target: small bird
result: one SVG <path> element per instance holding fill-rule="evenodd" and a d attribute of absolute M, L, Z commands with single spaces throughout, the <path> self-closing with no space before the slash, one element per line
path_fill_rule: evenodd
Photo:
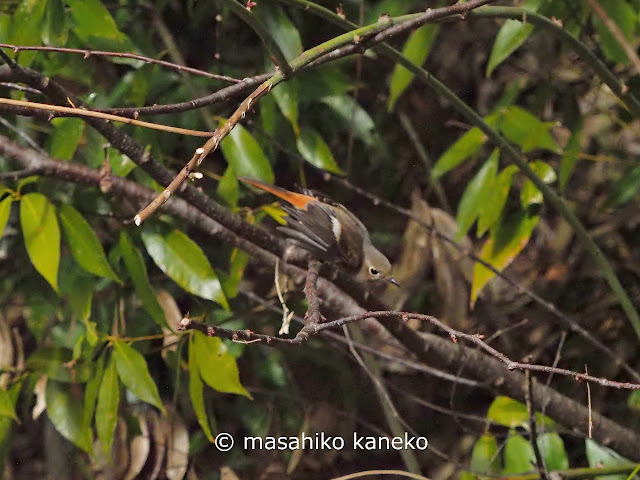
<path fill-rule="evenodd" d="M 391 275 L 391 263 L 372 243 L 366 227 L 344 206 L 334 202 L 311 190 L 303 190 L 303 193 L 296 193 L 249 178 L 240 177 L 239 180 L 272 194 L 288 202 L 283 208 L 288 215 L 286 227 L 279 227 L 291 240 L 321 260 L 340 263 L 354 273 L 357 280 L 362 281 L 385 280 L 399 287 L 399 285 Z"/>

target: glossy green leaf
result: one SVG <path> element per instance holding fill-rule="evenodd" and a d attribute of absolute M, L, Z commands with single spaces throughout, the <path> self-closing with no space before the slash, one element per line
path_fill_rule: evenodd
<path fill-rule="evenodd" d="M 73 31 L 86 45 L 92 48 L 97 49 L 119 51 L 125 51 L 133 49 L 128 38 L 118 28 L 112 16 L 100 0 L 65 0 L 70 8 L 71 15 L 74 21 Z"/>
<path fill-rule="evenodd" d="M 598 2 L 605 11 L 607 16 L 618 26 L 628 41 L 633 42 L 637 24 L 638 16 L 631 5 L 626 0 L 598 0 Z M 591 17 L 600 41 L 598 44 L 605 56 L 610 60 L 617 63 L 629 64 L 629 59 L 618 41 L 596 12 L 593 12 Z"/>
<path fill-rule="evenodd" d="M 63 0 L 47 0 L 47 4 L 42 34 L 42 39 L 45 44 L 55 46 L 62 46 L 66 44 L 68 36 L 69 25 Z"/>
<path fill-rule="evenodd" d="M 402 50 L 402 54 L 410 60 L 414 64 L 418 66 L 422 66 L 429 54 L 435 39 L 440 31 L 440 25 L 436 23 L 432 23 L 419 28 L 410 34 Z M 392 111 L 398 99 L 410 84 L 413 78 L 414 74 L 401 65 L 397 63 L 393 71 L 390 83 L 390 92 L 387 106 L 389 111 Z"/>
<path fill-rule="evenodd" d="M 527 179 L 524 183 L 521 192 L 521 203 L 524 209 L 533 204 L 543 204 L 543 193 L 535 186 L 531 180 Z M 539 160 L 530 163 L 529 165 L 543 182 L 548 184 L 554 182 L 557 177 L 555 172 L 551 166 L 547 163 Z"/>
<path fill-rule="evenodd" d="M 42 0 L 19 0 L 13 14 L 11 28 L 8 43 L 16 45 L 41 45 L 42 27 L 43 19 L 47 2 Z M 17 54 L 21 66 L 29 66 L 37 54 L 37 52 L 31 51 L 24 51 Z"/>
<path fill-rule="evenodd" d="M 581 147 L 583 135 L 582 125 L 580 124 L 572 133 L 568 141 L 564 151 L 562 157 L 559 169 L 559 186 L 561 191 L 565 191 L 564 190 L 574 170 Z"/>
<path fill-rule="evenodd" d="M 27 361 L 27 365 L 29 369 L 39 374 L 45 374 L 51 380 L 67 383 L 85 383 L 90 379 L 94 370 L 93 365 L 86 361 L 70 362 L 73 358 L 73 352 L 70 348 L 60 347 L 41 347 L 33 352 Z"/>
<path fill-rule="evenodd" d="M 50 137 L 48 150 L 52 157 L 63 160 L 71 160 L 82 138 L 85 126 L 85 122 L 81 119 L 77 118 L 58 118 L 51 121 L 54 128 Z"/>
<path fill-rule="evenodd" d="M 112 445 L 115 428 L 118 420 L 118 409 L 120 398 L 120 385 L 118 379 L 118 374 L 113 355 L 109 361 L 105 370 L 100 387 L 97 402 L 95 418 L 97 436 L 103 448 L 103 452 L 107 455 L 111 449 Z"/>
<path fill-rule="evenodd" d="M 0 417 L 8 417 L 18 421 L 18 418 L 16 414 L 13 401 L 8 392 L 0 388 Z"/>
<path fill-rule="evenodd" d="M 110 278 L 120 283 L 122 283 L 111 267 L 107 259 L 101 244 L 97 236 L 89 224 L 79 212 L 69 204 L 61 205 L 59 212 L 60 218 L 72 255 L 81 267 L 89 272 L 99 276 Z"/>
<path fill-rule="evenodd" d="M 60 255 L 60 231 L 54 207 L 45 196 L 39 193 L 30 193 L 23 196 L 20 201 L 20 217 L 25 245 L 30 259 L 37 271 L 46 279 L 56 292 L 58 291 L 58 282 L 57 278 Z"/>
<path fill-rule="evenodd" d="M 206 412 L 204 401 L 204 384 L 200 374 L 199 365 L 197 360 L 193 343 L 193 335 L 190 342 L 188 361 L 189 375 L 190 380 L 189 387 L 189 391 L 192 404 L 197 420 L 206 436 L 213 444 L 214 438 L 211 430 Z"/>
<path fill-rule="evenodd" d="M 122 341 L 116 340 L 114 343 L 113 355 L 120 380 L 130 391 L 143 401 L 155 406 L 164 412 L 164 407 L 161 400 L 156 386 L 149 372 L 147 364 L 143 356 L 135 349 Z"/>
<path fill-rule="evenodd" d="M 494 43 L 487 66 L 486 73 L 486 77 L 490 76 L 494 69 L 507 58 L 517 49 L 522 45 L 531 34 L 533 30 L 533 25 L 529 23 L 524 23 L 517 20 L 506 20 L 500 29 L 495 39 Z"/>
<path fill-rule="evenodd" d="M 459 229 L 456 235 L 458 239 L 462 238 L 467 232 L 475 221 L 483 208 L 486 208 L 487 204 L 492 201 L 492 188 L 498 167 L 499 152 L 496 148 L 467 186 L 460 201 L 456 218 Z"/>
<path fill-rule="evenodd" d="M 112 147 L 107 148 L 107 153 L 109 157 L 109 161 L 111 169 L 111 173 L 123 177 L 127 177 L 130 172 L 134 170 L 138 166 L 132 161 L 131 161 L 127 155 L 122 154 Z"/>
<path fill-rule="evenodd" d="M 549 150 L 555 153 L 561 153 L 561 150 L 551 135 L 550 131 L 551 127 L 555 125 L 555 122 L 542 122 L 532 114 L 517 106 L 511 105 L 504 110 L 500 116 L 499 124 L 499 128 L 506 138 L 521 147 L 524 153 L 539 149 Z"/>
<path fill-rule="evenodd" d="M 347 74 L 340 67 L 333 64 L 326 64 L 312 69 L 300 71 L 296 74 L 295 78 L 299 85 L 304 85 L 302 89 L 298 88 L 298 98 L 299 102 L 306 102 L 319 99 L 323 97 L 343 95 L 353 90 L 355 86 L 352 78 Z M 262 109 L 262 103 L 264 99 L 261 99 L 261 111 Z"/>
<path fill-rule="evenodd" d="M 47 413 L 49 418 L 58 432 L 79 448 L 88 453 L 92 453 L 92 438 L 90 426 L 84 423 L 83 412 L 82 391 L 79 386 L 69 383 L 60 383 L 50 379 L 47 381 L 46 392 Z"/>
<path fill-rule="evenodd" d="M 355 137 L 362 141 L 365 145 L 370 146 L 374 145 L 376 141 L 375 125 L 369 113 L 363 108 L 349 95 L 332 95 L 321 99 L 320 101 L 329 107 L 336 113 L 343 123 L 345 127 L 352 128 Z"/>
<path fill-rule="evenodd" d="M 431 172 L 432 179 L 438 179 L 451 170 L 461 164 L 478 151 L 486 141 L 486 135 L 479 129 L 476 126 L 468 131 L 457 140 L 440 156 Z"/>
<path fill-rule="evenodd" d="M 549 471 L 556 470 L 567 470 L 569 467 L 569 460 L 561 437 L 556 433 L 539 433 L 537 441 L 538 447 L 546 466 Z"/>
<path fill-rule="evenodd" d="M 239 378 L 239 373 L 235 358 L 228 352 L 221 339 L 216 337 L 208 337 L 197 331 L 193 331 L 193 341 L 190 347 L 195 350 L 195 355 L 202 379 L 211 387 L 218 391 L 243 395 L 252 398 L 247 391 L 242 385 Z"/>
<path fill-rule="evenodd" d="M 630 460 L 629 460 L 610 449 L 600 445 L 591 439 L 585 439 L 585 450 L 588 463 L 591 468 L 601 468 L 622 466 L 631 464 Z M 607 480 L 627 480 L 627 474 L 614 474 L 607 476 Z"/>
<path fill-rule="evenodd" d="M 235 175 L 239 177 L 247 177 L 257 179 L 270 184 L 274 182 L 274 175 L 270 164 L 261 147 L 250 133 L 241 125 L 236 125 L 232 131 L 222 141 L 220 146 L 226 160 L 233 169 Z"/>
<path fill-rule="evenodd" d="M 487 419 L 499 424 L 510 428 L 523 427 L 528 426 L 529 422 L 529 417 L 526 405 L 512 398 L 504 396 L 497 396 L 490 406 L 487 415 Z M 552 419 L 546 416 L 542 416 L 540 413 L 536 413 L 536 421 L 547 428 L 555 425 Z"/>
<path fill-rule="evenodd" d="M 142 233 L 142 239 L 149 254 L 159 268 L 185 290 L 206 299 L 214 301 L 228 309 L 228 304 L 219 280 L 202 249 L 185 234 L 178 230 L 173 230 L 166 234 L 147 232 Z"/>
<path fill-rule="evenodd" d="M 288 119 L 293 129 L 296 136 L 299 134 L 299 130 L 298 119 L 299 115 L 298 110 L 298 83 L 295 78 L 286 82 L 284 82 L 275 87 L 271 92 L 277 105 L 284 117 Z"/>
<path fill-rule="evenodd" d="M 94 364 L 95 368 L 94 368 L 91 376 L 85 386 L 83 404 L 83 425 L 90 425 L 94 416 L 99 390 L 102 381 L 104 370 L 104 357 L 100 356 Z"/>
<path fill-rule="evenodd" d="M 145 309 L 159 326 L 163 327 L 167 325 L 165 314 L 157 300 L 156 295 L 149 281 L 147 273 L 146 266 L 141 253 L 133 244 L 127 233 L 123 230 L 120 235 L 119 244 L 122 253 L 122 257 L 126 267 L 133 282 L 135 289 L 142 304 Z"/>
<path fill-rule="evenodd" d="M 306 161 L 318 168 L 335 174 L 344 175 L 344 172 L 340 169 L 335 160 L 328 145 L 316 131 L 308 127 L 303 127 L 297 140 L 297 147 L 300 154 L 304 157 Z"/>
<path fill-rule="evenodd" d="M 634 198 L 640 189 L 640 165 L 635 165 L 628 169 L 617 182 L 615 182 L 611 189 L 605 205 L 608 207 L 618 207 L 628 202 L 633 198 Z"/>
<path fill-rule="evenodd" d="M 224 280 L 223 283 L 224 290 L 228 298 L 236 298 L 238 291 L 238 287 L 243 276 L 244 272 L 249 260 L 249 255 L 245 251 L 235 248 L 230 257 L 230 264 L 229 273 Z"/>
<path fill-rule="evenodd" d="M 481 209 L 477 227 L 477 235 L 479 239 L 489 229 L 496 225 L 500 218 L 508 198 L 514 175 L 518 172 L 518 168 L 513 165 L 509 165 L 502 170 L 495 178 L 491 190 L 491 202 L 485 202 L 485 206 Z"/>
<path fill-rule="evenodd" d="M 238 181 L 233 171 L 233 167 L 228 167 L 220 180 L 218 184 L 217 193 L 232 207 L 236 207 L 239 199 L 239 192 Z"/>
<path fill-rule="evenodd" d="M 500 459 L 497 442 L 494 436 L 489 433 L 485 433 L 477 440 L 472 450 L 470 466 L 472 471 L 479 473 L 497 474 L 500 470 Z"/>
<path fill-rule="evenodd" d="M 2 236 L 5 228 L 10 214 L 10 209 L 12 204 L 14 200 L 13 196 L 9 195 L 3 199 L 0 203 L 0 239 Z"/>
<path fill-rule="evenodd" d="M 267 29 L 276 43 L 282 51 L 286 59 L 290 61 L 302 53 L 303 48 L 299 32 L 281 7 L 271 4 L 267 4 L 261 5 L 260 2 L 252 12 L 263 24 Z"/>
<path fill-rule="evenodd" d="M 505 475 L 517 474 L 529 472 L 535 470 L 535 454 L 532 445 L 525 439 L 521 436 L 517 434 L 512 430 L 505 444 L 504 451 L 504 468 L 502 472 Z"/>

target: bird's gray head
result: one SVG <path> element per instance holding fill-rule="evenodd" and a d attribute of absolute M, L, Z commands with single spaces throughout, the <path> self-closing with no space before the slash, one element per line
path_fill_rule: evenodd
<path fill-rule="evenodd" d="M 386 256 L 370 244 L 365 246 L 363 263 L 361 275 L 364 279 L 371 281 L 380 280 L 385 280 L 397 286 L 399 286 L 395 279 L 391 275 L 392 266 Z"/>

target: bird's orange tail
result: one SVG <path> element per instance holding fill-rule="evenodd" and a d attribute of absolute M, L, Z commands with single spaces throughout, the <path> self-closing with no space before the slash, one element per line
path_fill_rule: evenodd
<path fill-rule="evenodd" d="M 288 202 L 298 209 L 305 209 L 310 202 L 317 201 L 315 198 L 303 194 L 292 192 L 274 185 L 270 185 L 256 180 L 243 177 L 239 177 L 238 179 L 255 187 L 270 193 Z"/>

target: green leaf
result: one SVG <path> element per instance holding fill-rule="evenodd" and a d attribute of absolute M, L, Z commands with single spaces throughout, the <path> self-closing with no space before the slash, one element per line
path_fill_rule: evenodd
<path fill-rule="evenodd" d="M 13 401 L 8 392 L 0 388 L 0 417 L 8 417 L 18 421 L 18 418 L 16 414 Z"/>
<path fill-rule="evenodd" d="M 123 177 L 127 177 L 130 172 L 134 170 L 137 166 L 134 162 L 130 160 L 128 156 L 124 154 L 122 154 L 112 147 L 109 147 L 107 150 L 112 174 L 117 175 Z"/>
<path fill-rule="evenodd" d="M 632 464 L 630 461 L 612 450 L 602 446 L 590 439 L 585 439 L 585 445 L 586 455 L 590 468 L 600 468 L 615 467 Z M 614 474 L 607 476 L 607 480 L 627 480 L 627 474 Z"/>
<path fill-rule="evenodd" d="M 83 406 L 83 425 L 90 425 L 93 418 L 100 386 L 102 381 L 104 369 L 104 359 L 102 355 L 95 363 L 95 368 L 85 387 Z"/>
<path fill-rule="evenodd" d="M 627 400 L 627 406 L 631 409 L 636 410 L 640 410 L 640 390 L 633 390 L 630 394 Z"/>
<path fill-rule="evenodd" d="M 422 66 L 429 54 L 435 39 L 440 31 L 440 25 L 436 23 L 428 24 L 416 30 L 410 34 L 402 50 L 402 54 L 410 60 L 414 64 L 418 66 Z M 396 102 L 412 81 L 414 74 L 401 65 L 397 63 L 394 68 L 390 83 L 390 92 L 387 106 L 390 113 L 393 109 Z"/>
<path fill-rule="evenodd" d="M 520 146 L 524 153 L 537 149 L 543 149 L 551 151 L 555 153 L 561 153 L 561 150 L 551 135 L 550 128 L 555 125 L 555 122 L 543 122 L 527 111 L 517 106 L 511 105 L 504 110 L 501 115 L 498 124 L 500 131 L 504 134 L 506 138 Z"/>
<path fill-rule="evenodd" d="M 12 445 L 12 433 L 14 424 L 14 420 L 8 416 L 0 416 L 0 475 L 3 475 L 3 468 Z M 11 401 L 12 408 L 15 408 L 22 386 L 23 381 L 21 380 L 16 382 L 9 388 L 7 393 Z"/>
<path fill-rule="evenodd" d="M 197 331 L 193 331 L 194 338 L 190 348 L 195 350 L 195 355 L 202 379 L 211 387 L 218 391 L 229 393 L 235 393 L 251 398 L 251 396 L 240 382 L 238 369 L 235 358 L 228 352 L 221 339 L 216 337 L 208 337 Z"/>
<path fill-rule="evenodd" d="M 505 168 L 495 177 L 491 190 L 492 197 L 490 202 L 485 202 L 485 206 L 481 209 L 477 227 L 477 237 L 480 238 L 489 229 L 496 225 L 500 218 L 507 201 L 514 175 L 518 172 L 518 168 L 514 165 L 510 165 Z"/>
<path fill-rule="evenodd" d="M 111 449 L 112 445 L 115 428 L 118 420 L 118 409 L 120 398 L 120 387 L 118 379 L 118 374 L 113 355 L 110 359 L 104 372 L 98 395 L 95 419 L 97 434 L 103 449 L 106 456 Z"/>
<path fill-rule="evenodd" d="M 524 209 L 533 204 L 543 204 L 543 193 L 535 186 L 531 180 L 527 179 L 524 183 L 521 192 L 521 203 Z M 529 165 L 543 182 L 548 184 L 554 182 L 557 177 L 555 172 L 551 166 L 547 163 L 539 160 L 530 163 Z"/>
<path fill-rule="evenodd" d="M 229 273 L 223 282 L 224 290 L 228 298 L 236 298 L 238 291 L 238 286 L 243 276 L 244 272 L 249 260 L 249 254 L 236 248 L 233 251 L 230 257 L 230 269 Z"/>
<path fill-rule="evenodd" d="M 301 71 L 295 75 L 295 79 L 299 85 L 304 85 L 303 89 L 298 89 L 298 98 L 299 102 L 306 102 L 319 99 L 323 97 L 343 95 L 355 89 L 353 79 L 348 75 L 339 67 L 332 64 L 326 64 L 315 68 Z M 263 107 L 262 103 L 265 99 L 261 99 L 261 112 Z"/>
<path fill-rule="evenodd" d="M 119 30 L 113 18 L 109 12 L 104 6 L 100 0 L 65 0 L 70 8 L 74 23 L 73 31 L 86 45 L 92 48 L 102 50 L 109 50 L 123 52 L 133 49 L 128 37 Z"/>
<path fill-rule="evenodd" d="M 633 43 L 636 26 L 638 17 L 633 8 L 629 3 L 623 0 L 598 0 L 599 4 L 605 11 L 607 16 L 620 28 L 627 40 Z M 602 48 L 602 51 L 607 58 L 615 63 L 630 64 L 629 59 L 618 41 L 604 23 L 596 12 L 592 12 L 592 20 L 597 33 L 600 38 L 598 45 Z"/>
<path fill-rule="evenodd" d="M 247 177 L 257 179 L 270 184 L 274 182 L 274 175 L 270 164 L 263 151 L 260 146 L 251 134 L 241 125 L 236 125 L 232 131 L 221 141 L 221 151 L 237 177 Z"/>
<path fill-rule="evenodd" d="M 618 207 L 630 201 L 637 193 L 640 189 L 640 165 L 636 165 L 626 170 L 626 171 L 618 181 L 613 184 L 605 205 L 607 207 Z"/>
<path fill-rule="evenodd" d="M 228 167 L 220 180 L 218 184 L 217 193 L 232 207 L 236 207 L 238 202 L 239 194 L 238 182 L 232 167 Z"/>
<path fill-rule="evenodd" d="M 532 445 L 525 439 L 521 436 L 515 433 L 515 431 L 511 431 L 504 448 L 504 468 L 502 474 L 507 475 L 516 474 L 529 472 L 535 469 L 536 461 Z"/>
<path fill-rule="evenodd" d="M 38 45 L 41 43 L 42 27 L 42 22 L 47 2 L 42 0 L 22 0 L 17 3 L 17 7 L 13 13 L 11 29 L 9 36 L 9 43 L 16 45 Z M 19 52 L 19 61 L 20 65 L 25 67 L 29 66 L 38 53 L 34 51 Z"/>
<path fill-rule="evenodd" d="M 92 438 L 90 426 L 84 423 L 83 412 L 82 395 L 77 386 L 71 383 L 61 383 L 48 379 L 46 389 L 46 393 L 47 413 L 51 421 L 58 432 L 79 448 L 90 454 L 92 453 Z"/>
<path fill-rule="evenodd" d="M 25 245 L 30 259 L 37 271 L 46 279 L 56 292 L 58 291 L 58 283 L 57 278 L 60 255 L 60 231 L 54 207 L 45 196 L 39 193 L 29 193 L 22 197 L 20 203 L 20 217 Z"/>
<path fill-rule="evenodd" d="M 73 156 L 78 146 L 83 134 L 85 126 L 85 122 L 81 119 L 77 118 L 58 118 L 51 121 L 54 128 L 49 140 L 49 152 L 51 156 L 63 160 L 70 160 Z"/>
<path fill-rule="evenodd" d="M 189 374 L 190 379 L 189 388 L 190 397 L 198 422 L 209 440 L 213 443 L 214 441 L 205 408 L 204 399 L 204 385 L 200 374 L 198 362 L 196 358 L 195 349 L 193 345 L 193 340 L 194 336 L 192 334 L 190 343 L 188 360 Z"/>
<path fill-rule="evenodd" d="M 525 427 L 529 425 L 529 415 L 525 404 L 506 396 L 497 396 L 490 406 L 487 415 L 487 419 L 499 424 L 510 428 Z M 554 421 L 548 417 L 536 412 L 536 422 L 543 425 L 547 428 L 555 425 Z"/>
<path fill-rule="evenodd" d="M 559 169 L 559 186 L 561 191 L 563 192 L 574 170 L 581 147 L 583 135 L 582 122 L 581 120 L 579 125 L 572 133 L 565 148 L 561 161 Z"/>
<path fill-rule="evenodd" d="M 361 107 L 351 96 L 345 95 L 332 95 L 319 100 L 333 110 L 347 127 L 353 128 L 354 136 L 361 140 L 365 145 L 370 146 L 374 145 L 376 141 L 375 125 L 371 117 L 366 110 Z"/>
<path fill-rule="evenodd" d="M 471 227 L 483 208 L 486 208 L 487 203 L 492 201 L 492 187 L 498 167 L 499 150 L 495 149 L 491 155 L 467 186 L 460 201 L 456 218 L 459 229 L 456 236 L 459 239 L 463 237 Z"/>
<path fill-rule="evenodd" d="M 206 299 L 215 301 L 228 310 L 228 304 L 219 280 L 202 249 L 185 234 L 178 230 L 173 230 L 166 234 L 162 234 L 146 231 L 142 233 L 142 239 L 149 254 L 159 268 L 185 290 Z"/>
<path fill-rule="evenodd" d="M 470 466 L 473 471 L 479 473 L 497 474 L 500 470 L 500 460 L 497 442 L 494 436 L 489 433 L 485 433 L 477 440 L 472 450 Z"/>
<path fill-rule="evenodd" d="M 47 0 L 47 4 L 45 21 L 43 26 L 42 37 L 43 42 L 48 45 L 59 46 L 63 46 L 67 43 L 69 27 L 65 10 L 65 6 L 62 0 Z"/>
<path fill-rule="evenodd" d="M 549 471 L 558 470 L 567 470 L 569 467 L 569 460 L 561 437 L 556 433 L 542 433 L 538 435 L 537 444 L 546 466 Z"/>
<path fill-rule="evenodd" d="M 308 127 L 303 127 L 297 140 L 297 149 L 307 162 L 318 168 L 335 174 L 344 175 L 344 172 L 340 169 L 335 160 L 328 145 L 316 131 Z"/>
<path fill-rule="evenodd" d="M 10 214 L 10 207 L 14 200 L 13 196 L 9 195 L 0 202 L 0 239 L 2 236 L 5 228 Z"/>
<path fill-rule="evenodd" d="M 107 259 L 101 244 L 97 236 L 89 224 L 79 212 L 70 205 L 66 204 L 60 207 L 60 218 L 72 255 L 83 269 L 98 276 L 110 278 L 121 284 L 121 281 L 112 269 Z"/>
<path fill-rule="evenodd" d="M 113 356 L 120 380 L 130 391 L 143 401 L 155 406 L 164 412 L 164 407 L 161 400 L 156 386 L 149 372 L 147 364 L 143 356 L 136 350 L 122 341 L 117 340 L 113 342 L 114 346 Z"/>
<path fill-rule="evenodd" d="M 298 115 L 298 83 L 295 78 L 286 82 L 281 83 L 272 90 L 271 92 L 276 103 L 281 112 L 289 121 L 293 129 L 296 136 L 299 135 Z"/>
<path fill-rule="evenodd" d="M 489 77 L 495 68 L 506 59 L 517 49 L 522 45 L 531 34 L 533 30 L 533 25 L 516 20 L 506 20 L 500 29 L 496 37 L 487 66 L 486 72 L 486 76 Z"/>
<path fill-rule="evenodd" d="M 145 309 L 159 326 L 163 327 L 168 325 L 162 308 L 158 302 L 154 291 L 150 284 L 147 274 L 146 266 L 141 253 L 133 244 L 127 233 L 123 230 L 120 235 L 119 245 L 122 253 L 122 257 L 133 282 L 135 289 L 142 304 Z"/>
<path fill-rule="evenodd" d="M 271 4 L 261 5 L 259 2 L 253 13 L 264 25 L 267 29 L 276 43 L 282 51 L 286 59 L 290 61 L 302 53 L 303 48 L 299 32 L 281 7 Z"/>
<path fill-rule="evenodd" d="M 445 151 L 436 162 L 431 172 L 431 176 L 434 180 L 439 178 L 454 168 L 458 166 L 478 151 L 486 141 L 486 136 L 479 128 L 475 127 L 468 131 Z"/>

